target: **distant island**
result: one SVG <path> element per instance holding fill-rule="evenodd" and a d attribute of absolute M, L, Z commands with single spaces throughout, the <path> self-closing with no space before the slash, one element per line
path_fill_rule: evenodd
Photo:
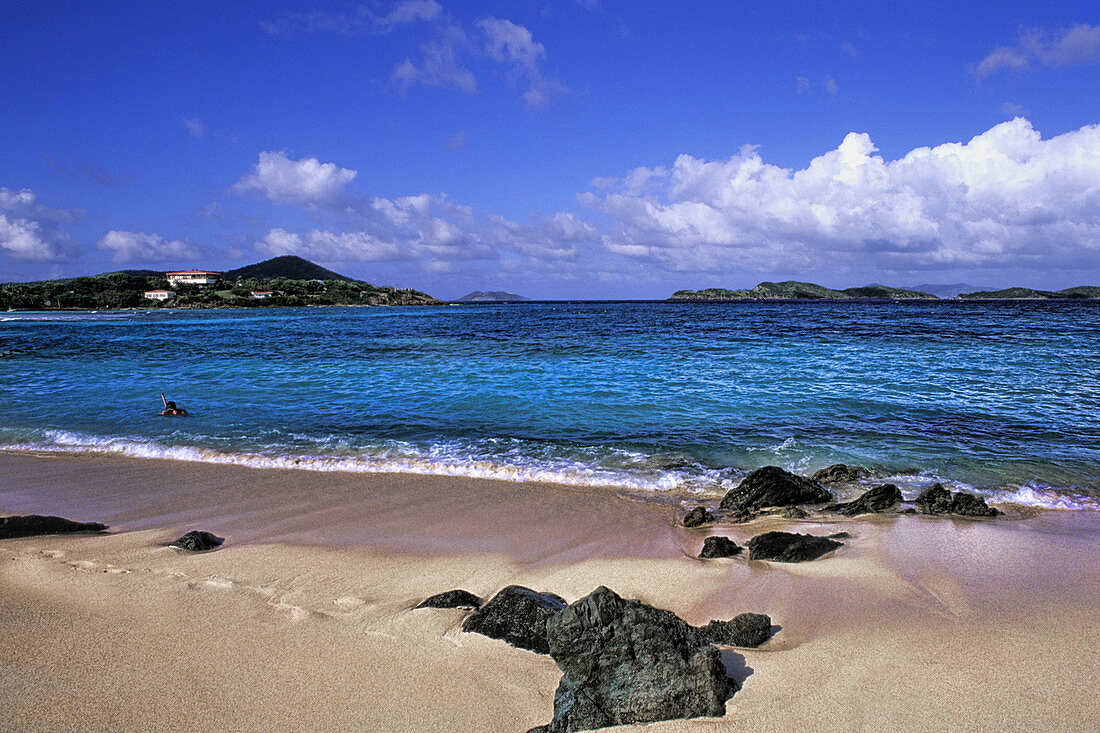
<path fill-rule="evenodd" d="M 940 298 L 954 298 L 963 293 L 970 293 L 995 289 L 994 287 L 983 285 L 974 285 L 965 283 L 943 284 L 926 284 L 906 286 L 906 289 L 932 294 Z"/>
<path fill-rule="evenodd" d="M 879 285 L 872 285 L 841 290 L 831 289 L 817 284 L 792 281 L 777 282 L 762 282 L 750 290 L 733 290 L 718 288 L 699 290 L 681 290 L 674 293 L 669 300 L 714 301 L 741 300 L 811 300 L 880 299 L 895 300 L 899 299 L 914 300 L 921 299 L 930 300 L 937 299 L 937 296 L 923 292 Z"/>
<path fill-rule="evenodd" d="M 673 301 L 814 300 L 939 300 L 941 296 L 920 290 L 897 288 L 880 285 L 871 285 L 838 290 L 811 283 L 785 281 L 780 283 L 763 282 L 748 290 L 733 290 L 718 288 L 676 291 L 668 300 Z M 965 300 L 1064 300 L 1100 298 L 1100 286 L 1078 286 L 1057 291 L 1047 291 L 1018 287 L 1004 289 L 972 292 L 950 292 L 959 286 L 926 286 L 952 293 L 943 297 Z"/>
<path fill-rule="evenodd" d="M 126 270 L 97 275 L 23 283 L 0 284 L 0 310 L 160 308 L 210 308 L 288 306 L 407 305 L 440 305 L 444 302 L 417 290 L 377 286 L 336 273 L 299 257 L 287 255 L 226 272 Z"/>
<path fill-rule="evenodd" d="M 999 290 L 983 291 L 961 294 L 957 297 L 966 300 L 1042 300 L 1055 299 L 1059 300 L 1068 299 L 1093 299 L 1100 298 L 1100 286 L 1077 286 L 1057 291 L 1048 291 L 1019 287 L 1015 287 Z"/>
<path fill-rule="evenodd" d="M 454 301 L 456 303 L 488 303 L 517 302 L 528 301 L 528 298 L 516 294 L 500 291 L 474 291 Z"/>

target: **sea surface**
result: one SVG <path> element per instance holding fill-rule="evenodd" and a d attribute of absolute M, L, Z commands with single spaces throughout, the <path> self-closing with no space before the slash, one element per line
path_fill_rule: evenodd
<path fill-rule="evenodd" d="M 935 481 L 1007 502 L 1067 509 L 1100 510 L 1100 304 L 1093 302 L 737 302 L 733 303 L 566 303 L 413 307 L 0 313 L 0 448 L 101 453 L 319 470 L 417 472 L 589 485 L 666 502 L 716 498 L 755 468 L 771 464 L 804 474 L 837 462 L 861 464 L 875 473 L 866 483 L 897 482 L 908 499 Z M 190 411 L 190 418 L 161 418 L 161 392 Z"/>

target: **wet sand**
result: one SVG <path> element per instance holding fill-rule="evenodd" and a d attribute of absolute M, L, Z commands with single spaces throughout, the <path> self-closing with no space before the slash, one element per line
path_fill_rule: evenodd
<path fill-rule="evenodd" d="M 513 582 L 576 599 L 601 585 L 675 612 L 695 624 L 752 610 L 769 614 L 782 630 L 759 650 L 727 650 L 726 665 L 745 685 L 727 704 L 726 717 L 616 728 L 623 731 L 960 730 L 1094 730 L 1100 657 L 1100 514 L 1050 511 L 1020 520 L 974 521 L 904 516 L 816 521 L 769 520 L 691 530 L 676 526 L 678 511 L 666 505 L 626 500 L 606 491 L 446 477 L 289 471 L 114 457 L 0 453 L 0 514 L 44 513 L 111 524 L 111 535 L 49 536 L 0 541 L 0 730 L 188 730 L 198 726 L 243 730 L 522 731 L 549 720 L 559 673 L 551 659 L 459 630 L 464 611 L 413 609 L 427 595 L 461 586 L 485 598 Z M 707 534 L 724 534 L 743 544 L 754 534 L 777 528 L 852 535 L 843 548 L 819 561 L 798 565 L 694 558 Z M 222 550 L 192 555 L 164 545 L 189 529 L 207 529 L 227 538 Z"/>

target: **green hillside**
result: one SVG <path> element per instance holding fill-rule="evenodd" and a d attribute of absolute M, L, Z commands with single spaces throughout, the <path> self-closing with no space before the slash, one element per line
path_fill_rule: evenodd
<path fill-rule="evenodd" d="M 681 290 L 673 294 L 670 300 L 722 301 L 727 300 L 783 300 L 806 299 L 814 300 L 889 299 L 936 299 L 936 296 L 922 292 L 879 285 L 871 285 L 841 290 L 831 289 L 817 284 L 794 281 L 775 282 L 762 282 L 750 290 L 732 290 L 717 288 L 698 290 Z"/>
<path fill-rule="evenodd" d="M 289 255 L 284 255 L 226 272 L 222 274 L 222 279 L 228 281 L 235 281 L 239 279 L 257 279 L 261 280 L 279 278 L 284 278 L 294 280 L 310 280 L 360 282 L 354 279 L 344 276 L 297 256 Z"/>
<path fill-rule="evenodd" d="M 991 291 L 982 291 L 960 294 L 958 298 L 969 300 L 998 300 L 1021 299 L 1093 299 L 1100 298 L 1100 287 L 1094 286 L 1076 286 L 1057 291 L 1049 291 L 1020 287 L 1014 287 Z"/>

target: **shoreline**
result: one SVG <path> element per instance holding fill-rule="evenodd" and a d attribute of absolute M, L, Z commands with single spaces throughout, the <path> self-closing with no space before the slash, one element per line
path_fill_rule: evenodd
<path fill-rule="evenodd" d="M 0 541 L 0 707 L 19 730 L 89 728 L 186 730 L 197 721 L 233 729 L 345 729 L 522 731 L 549 720 L 559 673 L 551 659 L 458 629 L 465 612 L 412 608 L 433 593 L 461 587 L 486 598 L 512 582 L 577 600 L 601 584 L 701 624 L 747 611 L 767 613 L 781 630 L 759 649 L 731 649 L 723 654 L 745 686 L 728 702 L 726 716 L 614 728 L 621 731 L 832 730 L 1088 730 L 1095 717 L 1093 697 L 1100 674 L 1100 642 L 1090 630 L 1100 623 L 1100 515 L 1051 509 L 1017 521 L 892 516 L 790 520 L 769 517 L 743 524 L 683 529 L 677 509 L 588 488 L 423 475 L 323 473 L 119 457 L 0 454 L 0 514 L 48 513 L 113 525 L 107 535 L 42 536 Z M 722 534 L 739 542 L 771 529 L 826 534 L 849 531 L 844 547 L 817 561 L 794 565 L 756 561 L 694 559 L 705 535 Z M 164 545 L 189 529 L 207 529 L 227 538 L 222 549 L 193 556 Z"/>

